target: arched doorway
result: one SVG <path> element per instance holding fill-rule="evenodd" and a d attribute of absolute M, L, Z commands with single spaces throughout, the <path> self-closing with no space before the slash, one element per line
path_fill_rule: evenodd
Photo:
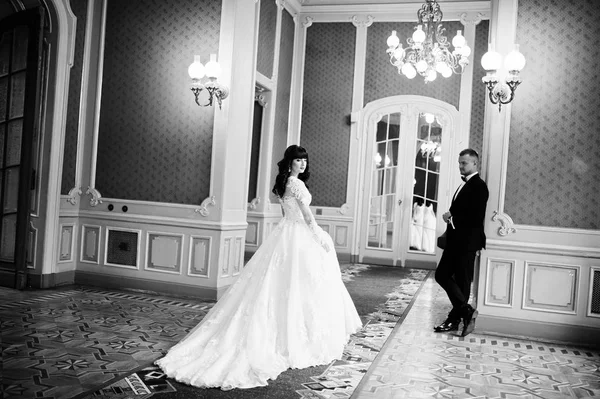
<path fill-rule="evenodd" d="M 359 261 L 383 264 L 434 268 L 441 253 L 436 246 L 436 239 L 446 227 L 440 216 L 449 208 L 449 188 L 450 174 L 457 158 L 458 150 L 454 139 L 460 127 L 460 116 L 455 107 L 442 101 L 420 96 L 395 96 L 378 100 L 368 104 L 361 112 L 360 138 L 365 152 L 362 181 L 364 187 L 359 208 Z"/>

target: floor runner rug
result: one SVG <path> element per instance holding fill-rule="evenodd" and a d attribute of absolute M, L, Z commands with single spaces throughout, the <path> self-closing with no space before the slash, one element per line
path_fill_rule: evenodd
<path fill-rule="evenodd" d="M 297 370 L 287 370 L 274 381 L 269 381 L 269 386 L 243 390 L 224 391 L 217 389 L 201 389 L 187 386 L 166 378 L 156 366 L 150 366 L 91 394 L 89 398 L 131 398 L 176 399 L 203 398 L 220 399 L 269 398 L 276 399 L 309 398 L 318 399 L 349 398 L 379 352 L 396 324 L 401 320 L 429 272 L 425 270 L 396 268 L 355 264 L 343 264 L 342 269 L 343 279 L 363 321 L 364 328 L 352 336 L 346 347 L 342 358 L 326 365 Z"/>

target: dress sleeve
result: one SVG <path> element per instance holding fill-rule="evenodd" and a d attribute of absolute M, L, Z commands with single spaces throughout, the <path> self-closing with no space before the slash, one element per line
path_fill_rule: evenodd
<path fill-rule="evenodd" d="M 309 205 L 310 201 L 309 193 L 303 181 L 297 178 L 288 178 L 288 185 L 292 194 L 301 204 L 305 205 Z"/>

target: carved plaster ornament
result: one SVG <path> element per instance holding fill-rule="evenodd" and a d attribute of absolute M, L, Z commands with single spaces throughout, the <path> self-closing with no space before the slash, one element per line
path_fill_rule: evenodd
<path fill-rule="evenodd" d="M 211 211 L 207 210 L 209 205 L 215 206 L 216 205 L 215 196 L 211 196 L 207 198 L 201 203 L 201 207 L 194 210 L 195 213 L 199 213 L 200 215 L 205 217 L 209 215 Z"/>
<path fill-rule="evenodd" d="M 513 227 L 514 223 L 511 217 L 507 214 L 496 211 L 495 210 L 491 221 L 498 222 L 502 225 L 498 230 L 498 234 L 501 236 L 506 236 L 512 233 L 516 233 L 518 231 Z"/>

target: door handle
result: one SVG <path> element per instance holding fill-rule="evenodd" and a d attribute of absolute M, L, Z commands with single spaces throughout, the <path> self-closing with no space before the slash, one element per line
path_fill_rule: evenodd
<path fill-rule="evenodd" d="M 403 199 L 399 199 L 398 201 L 398 205 L 401 205 L 403 201 L 401 200 Z"/>

